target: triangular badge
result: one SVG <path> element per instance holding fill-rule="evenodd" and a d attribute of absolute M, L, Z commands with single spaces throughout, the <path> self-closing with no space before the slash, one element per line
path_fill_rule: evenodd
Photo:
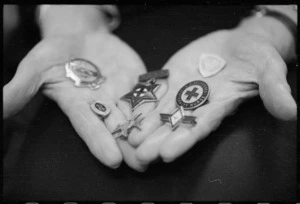
<path fill-rule="evenodd" d="M 199 59 L 199 70 L 202 76 L 205 77 L 209 77 L 214 75 L 221 71 L 225 66 L 226 65 L 226 61 L 220 57 L 215 55 L 209 54 L 202 54 Z"/>

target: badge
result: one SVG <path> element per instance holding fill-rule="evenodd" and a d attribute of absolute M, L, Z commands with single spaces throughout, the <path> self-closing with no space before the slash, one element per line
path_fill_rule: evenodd
<path fill-rule="evenodd" d="M 202 76 L 205 77 L 210 77 L 216 74 L 222 70 L 225 66 L 226 65 L 226 61 L 220 57 L 216 55 L 208 54 L 202 54 L 199 59 L 199 70 Z"/>
<path fill-rule="evenodd" d="M 156 102 L 157 100 L 157 98 L 154 92 L 160 85 L 152 81 L 153 82 L 147 83 L 143 83 L 141 82 L 136 85 L 131 92 L 128 93 L 124 95 L 121 99 L 127 101 L 131 103 L 132 109 L 133 110 L 139 106 L 140 105 L 146 102 Z"/>
<path fill-rule="evenodd" d="M 98 101 L 95 102 L 91 104 L 91 108 L 93 111 L 94 112 L 98 115 L 104 119 L 105 118 L 109 115 L 111 110 L 102 103 Z"/>
<path fill-rule="evenodd" d="M 137 129 L 141 130 L 139 126 L 144 118 L 137 119 L 143 114 L 141 113 L 135 117 L 130 119 L 125 123 L 121 125 L 117 125 L 119 126 L 112 132 L 112 135 L 118 134 L 117 135 L 113 137 L 116 139 L 120 137 L 127 138 L 128 138 L 129 135 L 133 128 L 137 128 Z"/>
<path fill-rule="evenodd" d="M 161 120 L 162 122 L 166 123 L 170 123 L 172 128 L 172 130 L 174 130 L 182 123 L 186 124 L 195 125 L 196 123 L 195 119 L 197 118 L 193 116 L 185 116 L 184 110 L 182 106 L 180 106 L 171 114 L 166 114 L 162 113 L 160 114 Z"/>
<path fill-rule="evenodd" d="M 101 75 L 100 71 L 97 66 L 90 62 L 84 59 L 74 59 L 65 64 L 66 76 L 67 77 L 74 81 L 75 86 L 82 87 L 89 87 L 92 89 L 96 89 L 100 87 L 100 84 L 104 82 L 105 78 Z"/>
<path fill-rule="evenodd" d="M 182 87 L 179 91 L 176 96 L 176 105 L 181 106 L 185 109 L 189 109 L 188 110 L 197 108 L 204 104 L 208 98 L 209 94 L 209 90 L 210 92 L 208 85 L 203 81 L 197 80 L 188 83 Z"/>

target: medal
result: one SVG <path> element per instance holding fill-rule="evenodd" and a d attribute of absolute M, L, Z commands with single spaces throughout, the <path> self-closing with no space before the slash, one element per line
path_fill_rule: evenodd
<path fill-rule="evenodd" d="M 188 83 L 182 87 L 179 91 L 176 96 L 176 103 L 177 107 L 175 111 L 171 114 L 160 113 L 160 117 L 162 122 L 165 123 L 170 123 L 171 125 L 172 131 L 174 131 L 181 123 L 185 124 L 194 125 L 196 124 L 196 117 L 194 116 L 189 116 L 185 115 L 184 109 L 190 110 L 195 109 L 199 107 L 204 104 L 207 100 L 209 95 L 209 88 L 207 84 L 203 81 L 197 80 Z"/>
<path fill-rule="evenodd" d="M 208 98 L 209 94 L 209 90 L 210 92 L 208 85 L 203 81 L 197 80 L 188 83 L 182 87 L 179 91 L 176 96 L 176 105 L 181 106 L 185 109 L 195 109 L 199 107 L 205 103 Z"/>
<path fill-rule="evenodd" d="M 74 81 L 75 86 L 82 87 L 88 87 L 92 89 L 96 89 L 100 87 L 100 84 L 104 82 L 105 78 L 101 75 L 100 71 L 97 66 L 92 63 L 91 62 L 84 59 L 74 59 L 65 64 L 66 76 L 67 77 Z"/>
<path fill-rule="evenodd" d="M 184 112 L 184 110 L 182 106 L 180 106 L 171 114 L 164 114 L 162 113 L 160 114 L 161 120 L 162 121 L 165 123 L 170 123 L 172 128 L 172 130 L 174 130 L 182 123 L 193 125 L 197 124 L 196 123 L 195 119 L 197 118 L 193 116 L 186 116 Z"/>
<path fill-rule="evenodd" d="M 127 101 L 131 103 L 132 109 L 133 110 L 142 104 L 146 102 L 156 102 L 157 100 L 157 98 L 154 92 L 160 85 L 155 83 L 154 81 L 150 81 L 145 83 L 142 82 L 138 83 L 133 89 L 132 91 L 124 95 L 121 99 Z"/>
<path fill-rule="evenodd" d="M 91 104 L 91 108 L 93 111 L 95 113 L 100 116 L 100 117 L 104 119 L 105 118 L 109 115 L 111 110 L 102 103 L 98 101 L 95 102 Z"/>

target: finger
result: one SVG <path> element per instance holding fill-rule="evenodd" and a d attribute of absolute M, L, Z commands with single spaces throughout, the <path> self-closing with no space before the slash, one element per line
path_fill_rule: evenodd
<path fill-rule="evenodd" d="M 133 110 L 132 112 L 131 108 L 126 101 L 119 100 L 117 103 L 117 106 L 122 112 L 127 119 L 131 118 L 133 114 Z"/>
<path fill-rule="evenodd" d="M 76 102 L 69 105 L 63 104 L 65 105 L 60 104 L 62 109 L 69 118 L 74 128 L 78 134 L 84 141 L 87 145 L 93 155 L 104 164 L 109 167 L 113 168 L 117 168 L 121 163 L 122 159 L 122 155 L 120 151 L 116 142 L 110 132 L 96 114 L 94 114 L 90 108 L 90 104 L 83 102 Z"/>
<path fill-rule="evenodd" d="M 142 165 L 137 159 L 135 153 L 136 152 L 135 148 L 130 145 L 127 141 L 126 139 L 118 138 L 117 137 L 116 141 L 121 151 L 124 160 L 128 166 L 138 171 L 142 172 L 146 170 L 147 166 L 148 165 Z M 106 126 L 110 132 L 112 132 L 116 130 L 118 126 L 124 124 L 127 120 L 125 116 L 121 111 L 120 109 L 113 105 L 110 106 L 111 112 L 109 116 L 104 120 Z"/>
<path fill-rule="evenodd" d="M 291 94 L 291 90 L 287 82 L 286 77 L 286 72 L 287 68 L 285 63 L 277 52 L 278 51 L 273 51 L 269 54 L 272 55 L 272 60 L 269 60 L 268 64 L 259 80 L 259 93 L 267 110 L 275 117 L 279 119 L 286 120 L 296 120 L 297 116 L 297 106 Z"/>
<path fill-rule="evenodd" d="M 128 143 L 128 141 L 120 138 L 116 140 L 122 152 L 123 156 L 123 158 L 126 164 L 133 169 L 137 170 L 135 171 L 143 172 L 147 169 L 148 165 L 149 164 L 143 163 L 142 163 L 137 159 L 136 152 L 136 148 L 135 148 Z"/>
<path fill-rule="evenodd" d="M 192 127 L 183 124 L 170 134 L 168 136 L 164 141 L 160 148 L 160 155 L 165 162 L 170 162 L 174 160 L 183 154 L 199 141 L 206 137 L 219 126 L 224 118 L 230 115 L 238 107 L 240 103 L 246 99 L 257 95 L 257 91 L 255 90 L 240 94 L 239 97 L 230 98 L 221 102 L 209 103 L 195 110 L 192 115 L 196 117 L 196 126 Z"/>
<path fill-rule="evenodd" d="M 60 63 L 62 63 L 69 59 L 70 55 L 68 51 L 70 46 L 67 42 L 60 40 L 53 39 L 39 43 L 33 48 L 21 62 L 19 65 L 16 73 L 12 80 L 3 88 L 3 108 L 4 112 L 3 117 L 6 118 L 11 116 L 15 114 L 23 108 L 37 92 L 41 86 L 41 85 L 47 81 L 44 77 L 46 71 L 51 67 Z M 61 47 L 58 53 L 57 47 Z"/>
<path fill-rule="evenodd" d="M 155 83 L 159 84 L 158 90 L 155 93 L 157 100 L 156 102 L 149 102 L 141 104 L 141 105 L 134 110 L 133 115 L 137 115 L 142 114 L 143 117 L 147 117 L 148 113 L 149 113 L 155 109 L 159 104 L 161 99 L 165 94 L 167 91 L 167 84 L 166 80 L 157 80 L 157 82 Z M 134 129 L 131 133 L 128 140 L 129 143 L 134 146 L 138 146 L 143 140 L 143 137 L 140 136 L 140 130 L 138 130 Z M 157 112 L 156 115 L 158 115 Z M 157 116 L 156 119 L 157 121 Z"/>
<path fill-rule="evenodd" d="M 20 64 L 16 73 L 12 80 L 4 86 L 3 91 L 3 115 L 4 119 L 13 115 L 14 115 L 22 109 L 38 91 L 42 83 L 41 78 L 38 72 L 34 72 L 30 66 L 34 64 L 28 62 L 27 59 Z"/>
<path fill-rule="evenodd" d="M 142 164 L 148 164 L 154 161 L 159 158 L 159 153 L 160 147 L 163 142 L 171 132 L 171 127 L 168 126 L 168 125 L 165 125 L 161 126 L 144 140 L 142 144 L 137 148 L 136 154 L 138 161 Z"/>

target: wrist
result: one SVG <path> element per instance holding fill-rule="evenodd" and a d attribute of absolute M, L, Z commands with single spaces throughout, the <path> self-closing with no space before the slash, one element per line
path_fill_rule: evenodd
<path fill-rule="evenodd" d="M 112 27 L 109 21 L 103 8 L 105 8 L 105 5 L 46 5 L 41 5 L 38 9 L 38 19 L 40 27 L 41 32 L 43 37 L 49 37 L 67 35 L 77 35 L 86 34 L 91 32 L 98 31 L 108 32 L 114 29 L 119 25 Z M 108 7 L 110 5 L 106 5 Z"/>
<path fill-rule="evenodd" d="M 272 44 L 278 51 L 284 60 L 288 61 L 296 57 L 296 52 L 295 54 L 296 46 L 296 39 L 294 34 L 297 31 L 292 32 L 291 26 L 286 24 L 289 23 L 284 20 L 278 19 L 277 16 L 267 15 L 258 11 L 253 15 L 243 19 L 237 28 L 249 33 L 258 35 L 264 38 Z M 276 11 L 281 14 L 285 15 L 292 24 L 297 25 L 297 11 L 290 6 L 276 6 L 273 9 L 274 5 L 269 7 L 265 7 L 271 12 Z"/>

